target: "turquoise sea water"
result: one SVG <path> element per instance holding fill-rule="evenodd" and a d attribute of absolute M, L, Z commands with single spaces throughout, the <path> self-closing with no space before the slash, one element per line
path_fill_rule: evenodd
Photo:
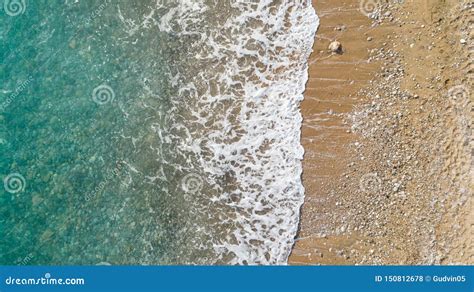
<path fill-rule="evenodd" d="M 53 1 L 3 0 L 0 18 L 1 59 L 0 120 L 0 173 L 3 183 L 0 193 L 0 264 L 46 265 L 81 264 L 158 264 L 283 263 L 286 258 L 295 233 L 303 191 L 299 179 L 302 150 L 299 141 L 300 116 L 298 106 L 305 80 L 306 64 L 317 20 L 308 1 L 265 1 L 250 3 L 231 1 Z M 303 17 L 312 17 L 313 27 Z M 294 43 L 285 48 L 286 39 Z M 283 66 L 289 73 L 281 74 Z M 295 31 L 290 35 L 290 23 Z"/>
<path fill-rule="evenodd" d="M 13 263 L 32 253 L 31 264 L 82 264 L 108 261 L 116 263 L 136 263 L 149 258 L 144 254 L 151 249 L 159 251 L 159 255 L 152 254 L 151 261 L 176 262 L 169 250 L 179 249 L 179 242 L 175 242 L 175 225 L 183 224 L 185 213 L 174 204 L 180 198 L 168 198 L 168 189 L 176 186 L 173 179 L 152 183 L 126 166 L 127 160 L 138 164 L 148 173 L 163 171 L 169 176 L 181 176 L 175 167 L 156 161 L 159 156 L 164 160 L 180 160 L 173 151 L 172 141 L 163 142 L 156 138 L 156 130 L 168 132 L 179 117 L 172 115 L 170 95 L 174 92 L 169 80 L 169 72 L 176 69 L 182 51 L 178 50 L 181 41 L 156 29 L 146 30 L 142 36 L 147 42 L 134 44 L 136 37 L 124 31 L 111 2 L 29 1 L 24 14 L 12 17 L 2 16 L 2 97 L 16 96 L 6 106 L 1 116 L 2 150 L 0 164 L 3 173 L 19 173 L 25 178 L 25 191 L 1 196 L 1 264 Z M 124 2 L 121 7 L 131 15 L 139 15 L 146 7 L 145 3 Z M 93 99 L 94 89 L 102 85 L 110 87 L 101 105 Z M 149 233 L 157 236 L 151 243 L 142 240 Z"/>

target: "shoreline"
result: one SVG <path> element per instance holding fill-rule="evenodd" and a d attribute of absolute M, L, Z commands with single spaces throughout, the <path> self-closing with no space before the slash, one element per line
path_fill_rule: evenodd
<path fill-rule="evenodd" d="M 298 236 L 288 263 L 295 265 L 318 264 L 342 265 L 347 264 L 472 264 L 474 260 L 470 239 L 472 184 L 468 177 L 471 170 L 472 126 L 468 111 L 461 110 L 472 106 L 469 90 L 461 90 L 472 87 L 469 70 L 465 78 L 453 68 L 467 68 L 471 65 L 466 45 L 455 31 L 466 33 L 469 15 L 453 1 L 444 4 L 436 1 L 423 0 L 423 9 L 413 1 L 381 7 L 381 12 L 371 19 L 359 11 L 359 0 L 340 0 L 335 1 L 312 1 L 320 20 L 320 25 L 310 60 L 309 77 L 301 110 L 303 117 L 302 144 L 305 149 L 303 164 L 303 182 L 306 192 L 301 214 Z M 335 40 L 342 42 L 343 54 L 333 54 L 327 50 L 329 43 Z M 460 98 L 454 103 L 445 97 L 461 88 Z M 460 100 L 465 103 L 461 107 L 456 104 Z"/>

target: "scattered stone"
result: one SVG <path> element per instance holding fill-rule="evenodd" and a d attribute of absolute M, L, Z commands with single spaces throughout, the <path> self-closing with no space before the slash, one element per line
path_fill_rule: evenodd
<path fill-rule="evenodd" d="M 69 46 L 71 49 L 75 49 L 76 47 L 76 41 L 77 40 L 73 39 L 69 42 Z"/>
<path fill-rule="evenodd" d="M 337 41 L 332 41 L 334 42 L 331 42 L 328 48 L 332 53 L 342 54 L 342 45 L 341 43 Z"/>
<path fill-rule="evenodd" d="M 40 196 L 39 194 L 35 194 L 34 196 L 33 194 L 32 201 L 32 205 L 34 206 L 38 206 L 42 201 L 43 203 L 43 199 Z"/>

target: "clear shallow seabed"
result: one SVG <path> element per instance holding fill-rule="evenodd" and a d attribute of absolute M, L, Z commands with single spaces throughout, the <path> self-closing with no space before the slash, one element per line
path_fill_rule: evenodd
<path fill-rule="evenodd" d="M 307 78 L 307 63 L 318 21 L 310 0 L 252 1 L 197 0 L 189 1 L 92 1 L 74 0 L 54 1 L 2 0 L 0 15 L 1 62 L 0 115 L 0 176 L 4 184 L 0 191 L 0 264 L 58 265 L 77 264 L 285 264 L 297 229 L 304 192 L 301 179 L 303 149 L 300 143 L 301 116 L 298 108 Z"/>

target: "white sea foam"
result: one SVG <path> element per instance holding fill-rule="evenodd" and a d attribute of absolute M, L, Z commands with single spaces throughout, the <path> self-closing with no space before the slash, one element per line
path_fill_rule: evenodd
<path fill-rule="evenodd" d="M 302 118 L 299 108 L 308 76 L 308 60 L 319 21 L 309 0 L 253 1 L 236 0 L 228 1 L 178 1 L 166 6 L 160 1 L 155 8 L 161 16 L 153 18 L 154 12 L 149 12 L 143 23 L 131 26 L 124 16 L 120 16 L 130 34 L 137 33 L 137 27 L 147 28 L 152 21 L 162 31 L 181 39 L 190 38 L 182 49 L 188 53 L 179 72 L 172 73 L 171 80 L 179 89 L 174 101 L 184 121 L 176 126 L 183 136 L 175 150 L 180 153 L 188 153 L 190 158 L 181 168 L 200 175 L 204 179 L 202 194 L 196 198 L 193 214 L 193 228 L 202 234 L 202 238 L 195 238 L 189 242 L 202 249 L 207 245 L 211 245 L 217 258 L 191 261 L 195 263 L 260 264 L 286 264 L 298 227 L 300 208 L 304 199 L 304 190 L 301 179 L 304 150 L 300 142 Z"/>
<path fill-rule="evenodd" d="M 304 196 L 304 189 L 301 181 L 303 149 L 300 143 L 300 131 L 302 120 L 299 107 L 307 78 L 307 63 L 318 23 L 318 19 L 309 1 L 283 1 L 278 6 L 267 0 L 252 4 L 247 1 L 234 1 L 230 9 L 238 9 L 239 13 L 230 15 L 220 28 L 208 30 L 201 34 L 201 41 L 206 44 L 197 57 L 215 68 L 206 72 L 200 72 L 195 80 L 194 88 L 201 88 L 203 81 L 210 81 L 204 93 L 200 92 L 192 109 L 196 122 L 212 113 L 213 122 L 210 127 L 202 124 L 206 138 L 196 137 L 212 154 L 201 157 L 201 167 L 205 173 L 225 177 L 233 183 L 214 199 L 227 207 L 220 218 L 226 217 L 234 221 L 234 230 L 223 239 L 215 240 L 214 246 L 218 254 L 231 254 L 230 264 L 285 264 L 290 253 L 298 227 L 299 212 Z M 223 106 L 217 110 L 212 107 L 219 104 Z M 212 79 L 215 83 L 213 90 Z"/>

